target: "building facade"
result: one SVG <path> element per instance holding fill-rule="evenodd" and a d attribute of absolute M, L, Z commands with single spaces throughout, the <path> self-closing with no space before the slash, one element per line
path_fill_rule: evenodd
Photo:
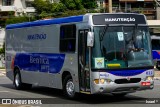
<path fill-rule="evenodd" d="M 148 21 L 148 22 L 150 29 L 151 34 L 156 35 L 160 35 L 160 0 L 102 0 L 105 2 L 105 6 L 104 8 L 106 9 L 105 12 L 114 13 L 120 12 L 131 13 L 140 13 L 145 15 Z"/>
<path fill-rule="evenodd" d="M 111 1 L 112 3 L 112 11 L 113 13 L 118 12 L 125 12 L 136 13 L 140 13 L 145 14 L 148 20 L 153 20 L 157 19 L 158 14 L 159 14 L 157 10 L 158 6 L 157 8 L 157 2 L 156 4 L 155 0 L 109 0 L 104 0 L 106 5 L 106 9 L 108 10 L 106 10 L 108 13 L 109 3 Z"/>
<path fill-rule="evenodd" d="M 32 2 L 35 0 L 0 0 L 0 19 L 5 19 L 9 17 L 11 15 L 20 16 L 18 15 L 27 14 L 34 13 L 35 11 L 34 7 L 32 6 Z"/>

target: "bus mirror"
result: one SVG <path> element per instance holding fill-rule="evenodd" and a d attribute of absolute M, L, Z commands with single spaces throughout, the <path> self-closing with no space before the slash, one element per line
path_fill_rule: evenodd
<path fill-rule="evenodd" d="M 94 43 L 94 33 L 92 32 L 88 32 L 87 37 L 87 46 L 89 47 L 93 47 Z"/>

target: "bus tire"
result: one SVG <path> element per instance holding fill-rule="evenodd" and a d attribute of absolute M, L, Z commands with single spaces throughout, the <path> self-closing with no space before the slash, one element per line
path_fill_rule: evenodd
<path fill-rule="evenodd" d="M 75 90 L 75 86 L 73 82 L 73 80 L 71 76 L 72 75 L 68 75 L 64 78 L 63 85 L 63 91 L 65 96 L 71 99 L 75 98 L 76 95 Z"/>
<path fill-rule="evenodd" d="M 25 89 L 29 89 L 33 86 L 30 84 L 22 83 L 20 72 L 17 68 L 15 71 L 15 74 L 13 83 L 16 89 L 19 90 Z"/>

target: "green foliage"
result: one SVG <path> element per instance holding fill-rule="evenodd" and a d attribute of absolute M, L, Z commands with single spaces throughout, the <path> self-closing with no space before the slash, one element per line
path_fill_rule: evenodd
<path fill-rule="evenodd" d="M 37 20 L 33 17 L 22 16 L 20 17 L 14 17 L 7 19 L 5 23 L 7 24 L 5 25 L 12 24 L 19 23 L 31 21 Z"/>
<path fill-rule="evenodd" d="M 52 8 L 52 4 L 48 1 L 50 0 L 43 1 L 45 0 L 34 0 L 33 5 L 36 10 L 37 13 L 40 14 L 45 11 L 46 12 L 50 12 L 51 8 Z"/>
<path fill-rule="evenodd" d="M 83 9 L 83 6 L 81 0 L 60 0 L 62 4 L 63 3 L 67 8 L 67 9 L 72 10 L 78 10 Z"/>
<path fill-rule="evenodd" d="M 13 17 L 13 13 L 11 12 L 10 14 L 11 18 L 7 19 L 5 23 L 7 24 L 5 25 L 9 24 L 20 23 L 25 22 L 32 21 L 40 19 L 55 17 L 59 17 L 70 16 L 84 14 L 90 12 L 95 13 L 93 12 L 98 12 L 93 9 L 96 7 L 96 3 L 95 0 L 60 0 L 60 2 L 58 3 L 56 2 L 52 3 L 48 0 L 44 1 L 46 0 L 34 0 L 33 4 L 31 4 L 35 7 L 37 15 L 33 16 L 35 17 L 21 16 L 17 17 Z M 91 10 L 88 10 L 89 9 Z"/>
<path fill-rule="evenodd" d="M 3 47 L 1 48 L 0 49 L 0 55 L 5 55 L 5 43 L 3 43 Z"/>
<path fill-rule="evenodd" d="M 14 11 L 10 11 L 9 10 L 8 15 L 12 17 L 12 15 L 13 17 L 15 12 Z"/>
<path fill-rule="evenodd" d="M 59 15 L 59 17 L 64 17 L 78 15 L 85 14 L 86 12 L 86 10 L 82 9 L 84 10 L 68 10 L 63 13 L 64 14 Z"/>
<path fill-rule="evenodd" d="M 97 5 L 96 0 L 82 0 L 82 4 L 84 7 L 84 8 L 88 9 L 92 9 L 97 7 Z"/>
<path fill-rule="evenodd" d="M 52 14 L 54 12 L 63 12 L 67 9 L 65 5 L 62 3 L 53 3 L 52 6 L 51 10 Z"/>
<path fill-rule="evenodd" d="M 4 28 L 5 26 L 5 20 L 0 20 L 0 27 Z"/>
<path fill-rule="evenodd" d="M 59 3 L 55 2 L 54 3 L 50 3 L 49 0 L 43 1 L 45 0 L 34 0 L 33 5 L 34 6 L 39 17 L 43 19 L 43 18 L 48 17 L 46 18 L 51 17 L 59 17 L 68 16 L 75 15 L 84 14 L 88 12 L 95 12 L 94 8 L 98 7 L 97 6 L 96 1 L 94 0 L 60 0 L 60 2 Z M 87 9 L 93 9 L 91 10 L 85 10 Z"/>

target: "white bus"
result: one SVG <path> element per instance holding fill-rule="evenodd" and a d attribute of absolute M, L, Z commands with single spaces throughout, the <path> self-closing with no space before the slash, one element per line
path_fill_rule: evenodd
<path fill-rule="evenodd" d="M 151 38 L 152 50 L 152 54 L 154 62 L 154 64 L 155 64 L 157 69 L 160 70 L 160 36 L 152 35 Z"/>
<path fill-rule="evenodd" d="M 7 75 L 13 82 L 16 89 L 22 89 L 29 88 L 33 85 L 45 86 L 59 89 L 63 89 L 65 94 L 70 98 L 75 97 L 76 93 L 94 94 L 105 93 L 111 93 L 114 95 L 118 95 L 122 96 L 132 92 L 149 89 L 153 89 L 154 85 L 153 77 L 154 75 L 153 64 L 151 50 L 150 36 L 145 16 L 140 14 L 135 14 L 119 13 L 115 14 L 99 13 L 89 14 L 54 19 L 44 20 L 7 25 L 6 28 L 6 65 Z"/>

